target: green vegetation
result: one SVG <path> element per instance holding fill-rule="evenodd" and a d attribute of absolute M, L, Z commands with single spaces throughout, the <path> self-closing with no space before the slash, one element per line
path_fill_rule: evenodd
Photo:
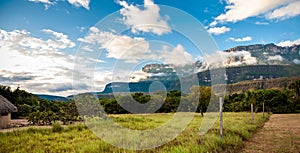
<path fill-rule="evenodd" d="M 262 89 L 253 91 L 251 90 L 238 94 L 237 93 L 226 96 L 224 100 L 224 111 L 229 112 L 241 112 L 250 110 L 250 104 L 253 103 L 256 112 L 262 112 L 263 103 L 265 107 L 265 111 L 276 113 L 293 113 L 300 112 L 300 99 L 299 97 L 300 81 L 295 81 L 289 85 L 288 89 L 281 90 L 275 89 Z M 183 94 L 178 91 L 172 91 L 168 93 L 163 105 L 155 113 L 163 113 L 176 112 L 180 102 L 180 98 L 184 97 L 183 98 L 192 105 L 198 105 L 196 112 L 205 112 L 210 102 L 210 99 L 216 97 L 211 95 L 211 87 L 206 86 L 198 87 L 195 86 L 190 89 L 191 93 L 187 94 Z M 101 98 L 100 103 L 104 108 L 105 112 L 112 114 L 122 114 L 129 113 L 120 106 L 115 98 Z M 144 103 L 148 102 L 152 97 L 149 95 L 141 93 L 134 93 L 133 97 L 137 102 Z M 123 101 L 126 96 L 122 97 L 118 97 Z M 198 96 L 199 102 L 194 100 L 198 98 L 195 96 Z M 130 104 L 130 100 L 126 101 Z M 188 112 L 188 109 L 183 110 Z"/>
<path fill-rule="evenodd" d="M 226 111 L 232 112 L 237 112 L 246 111 L 250 110 L 250 103 L 253 103 L 256 111 L 262 111 L 263 105 L 264 103 L 265 107 L 265 110 L 269 112 L 278 113 L 294 113 L 300 110 L 300 104 L 295 101 L 293 97 L 294 93 L 292 91 L 286 90 L 282 90 L 271 89 L 267 90 L 264 90 L 248 91 L 244 94 L 234 94 L 230 95 L 225 98 L 224 109 Z"/>
<path fill-rule="evenodd" d="M 18 108 L 18 112 L 14 113 L 12 113 L 12 118 L 27 118 L 30 123 L 32 124 L 39 125 L 47 125 L 51 124 L 55 121 L 60 121 L 66 124 L 79 119 L 79 115 L 76 107 L 75 102 L 65 102 L 53 101 L 49 101 L 42 99 L 41 99 L 37 96 L 27 92 L 25 90 L 21 90 L 18 88 L 13 91 L 12 91 L 10 87 L 0 85 L 0 95 L 2 95 L 8 99 L 11 102 Z"/>
<path fill-rule="evenodd" d="M 299 92 L 299 80 L 289 85 L 287 89 L 281 90 L 274 89 L 250 91 L 244 93 L 228 95 L 224 99 L 223 111 L 225 111 L 224 115 L 224 133 L 222 142 L 219 138 L 219 122 L 216 122 L 206 135 L 199 135 L 199 128 L 206 110 L 211 98 L 216 98 L 216 96 L 211 94 L 211 87 L 192 87 L 189 94 L 184 94 L 178 91 L 172 91 L 167 94 L 163 104 L 156 112 L 156 114 L 148 114 L 138 115 L 130 114 L 118 104 L 117 100 L 121 100 L 127 104 L 132 102 L 132 98 L 140 103 L 146 103 L 151 100 L 156 104 L 156 99 L 160 99 L 165 95 L 160 91 L 151 96 L 144 93 L 132 93 L 132 97 L 129 95 L 124 95 L 113 98 L 101 98 L 94 101 L 88 101 L 83 98 L 78 101 L 75 106 L 75 101 L 67 102 L 49 101 L 41 99 L 23 90 L 17 89 L 13 91 L 8 87 L 0 86 L 0 94 L 5 96 L 18 107 L 19 113 L 13 114 L 14 118 L 26 117 L 32 124 L 41 125 L 52 125 L 52 129 L 36 129 L 30 128 L 27 130 L 4 133 L 0 133 L 0 152 L 136 152 L 131 150 L 126 150 L 118 148 L 107 143 L 97 137 L 85 125 L 70 125 L 65 127 L 60 125 L 58 120 L 66 124 L 80 119 L 76 106 L 84 105 L 86 110 L 81 110 L 84 114 L 86 113 L 85 120 L 98 114 L 88 114 L 91 112 L 99 112 L 98 104 L 102 105 L 105 112 L 122 126 L 132 129 L 140 130 L 151 129 L 159 126 L 165 123 L 173 116 L 172 112 L 176 112 L 181 98 L 185 99 L 189 106 L 198 106 L 196 116 L 189 125 L 180 135 L 170 142 L 154 149 L 150 150 L 138 151 L 141 152 L 229 152 L 239 151 L 243 144 L 243 140 L 248 140 L 258 128 L 262 127 L 264 123 L 269 117 L 270 113 L 265 113 L 265 117 L 262 117 L 262 113 L 255 113 L 255 124 L 251 124 L 251 114 L 245 111 L 250 111 L 250 103 L 253 103 L 256 112 L 261 112 L 263 103 L 267 112 L 280 113 L 291 113 L 300 111 Z M 181 112 L 189 112 L 188 107 L 181 110 Z M 82 97 L 89 96 L 88 94 L 81 94 Z"/>
<path fill-rule="evenodd" d="M 100 112 L 98 105 L 101 105 L 107 114 L 125 114 L 130 113 L 119 105 L 120 101 L 123 105 L 132 106 L 133 99 L 138 102 L 143 104 L 152 101 L 151 105 L 147 108 L 146 112 L 139 112 L 139 109 L 135 108 L 133 109 L 138 113 L 146 113 L 155 111 L 157 113 L 170 113 L 178 111 L 185 112 L 189 112 L 191 108 L 197 106 L 196 112 L 203 114 L 206 110 L 210 102 L 211 98 L 216 98 L 216 96 L 211 94 L 211 87 L 205 86 L 194 86 L 190 88 L 190 94 L 184 94 L 179 91 L 171 91 L 164 97 L 165 93 L 159 92 L 155 93 L 150 96 L 149 94 L 138 92 L 131 95 L 124 95 L 113 98 L 100 98 L 99 100 L 91 101 L 79 97 L 75 105 L 75 101 L 68 102 L 48 101 L 40 98 L 32 94 L 18 88 L 13 91 L 8 87 L 4 86 L 0 86 L 0 94 L 4 96 L 14 104 L 18 109 L 18 113 L 12 113 L 12 118 L 27 118 L 30 123 L 36 125 L 50 125 L 56 121 L 60 121 L 64 124 L 68 124 L 77 121 L 81 121 L 81 118 L 85 116 L 97 116 L 100 114 L 90 114 Z M 250 104 L 253 103 L 256 112 L 261 112 L 264 104 L 265 108 L 265 111 L 275 113 L 291 113 L 300 112 L 300 81 L 295 81 L 290 84 L 287 89 L 281 90 L 275 89 L 248 91 L 244 93 L 228 95 L 224 99 L 224 103 L 223 107 L 225 112 L 241 112 L 250 110 Z M 182 98 L 186 104 L 185 108 L 177 109 Z M 79 116 L 77 109 L 78 106 L 84 106 L 81 112 L 83 116 Z M 81 94 L 80 97 L 88 97 L 90 94 Z M 155 107 L 161 104 L 161 105 L 157 111 Z M 160 103 L 162 99 L 164 99 L 163 103 Z"/>
<path fill-rule="evenodd" d="M 103 141 L 97 137 L 84 125 L 70 125 L 64 128 L 58 125 L 54 124 L 52 129 L 36 129 L 32 128 L 25 130 L 16 131 L 7 133 L 0 133 L 0 152 L 87 152 L 91 153 L 96 152 L 136 152 L 131 150 L 126 150 L 115 147 Z M 199 128 L 203 118 L 200 114 L 196 114 L 195 117 L 189 125 L 180 135 L 170 142 L 154 149 L 141 151 L 140 152 L 190 152 L 231 152 L 238 151 L 243 145 L 242 141 L 249 139 L 254 132 L 259 128 L 263 126 L 264 122 L 268 119 L 269 115 L 267 114 L 264 119 L 261 113 L 255 114 L 255 124 L 251 124 L 251 114 L 243 112 L 244 113 L 224 113 L 224 132 L 223 141 L 220 141 L 219 136 L 219 124 L 217 121 L 214 125 L 205 135 L 199 136 Z M 158 114 L 144 115 L 135 115 L 131 114 L 119 115 L 110 115 L 116 122 L 125 127 L 133 129 L 147 129 L 159 126 L 169 120 L 174 115 L 171 113 L 164 114 L 156 113 Z"/>

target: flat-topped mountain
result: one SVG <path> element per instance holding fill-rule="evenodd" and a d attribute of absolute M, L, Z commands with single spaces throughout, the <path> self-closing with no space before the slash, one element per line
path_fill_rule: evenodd
<path fill-rule="evenodd" d="M 296 45 L 288 47 L 281 47 L 274 44 L 255 44 L 257 45 L 239 46 L 221 52 L 221 55 L 225 57 L 223 62 L 226 72 L 222 73 L 220 78 L 223 78 L 227 84 L 233 84 L 244 81 L 269 80 L 276 78 L 300 76 L 300 45 Z M 217 70 L 221 68 L 213 65 L 208 65 L 205 61 L 198 61 L 194 64 L 179 66 L 175 66 L 170 64 L 154 63 L 145 65 L 142 69 L 143 72 L 149 74 L 147 78 L 136 82 L 114 82 L 107 84 L 103 91 L 97 93 L 108 94 L 115 92 L 149 92 L 149 89 L 153 81 L 158 81 L 162 83 L 167 91 L 176 90 L 181 90 L 181 83 L 191 84 L 192 86 L 191 80 L 198 80 L 199 85 L 211 86 L 211 70 Z M 236 91 L 236 87 L 232 87 L 232 91 Z M 247 89 L 244 86 L 242 90 Z M 181 79 L 184 82 L 180 82 L 180 77 Z M 271 85 L 276 87 L 276 84 Z"/>
<path fill-rule="evenodd" d="M 231 48 L 227 50 L 224 51 L 226 52 L 239 51 L 246 50 L 244 51 L 259 52 L 263 51 L 270 52 L 284 54 L 291 54 L 298 53 L 299 55 L 300 45 L 295 45 L 287 47 L 284 47 L 278 46 L 272 43 L 268 44 L 259 44 L 244 46 L 237 46 L 233 48 Z"/>
<path fill-rule="evenodd" d="M 272 44 L 265 44 L 267 45 L 260 44 L 244 46 L 239 46 L 226 50 L 225 51 L 225 52 L 230 53 L 237 53 L 243 51 L 250 52 L 252 58 L 253 56 L 257 61 L 256 65 L 257 64 L 261 65 L 264 64 L 276 64 L 274 65 L 283 64 L 300 64 L 300 45 L 295 45 L 288 47 L 282 47 L 271 43 Z M 246 56 L 242 55 L 240 56 L 236 56 L 230 57 L 228 61 L 234 62 L 241 61 Z M 236 58 L 239 57 L 241 58 Z"/>

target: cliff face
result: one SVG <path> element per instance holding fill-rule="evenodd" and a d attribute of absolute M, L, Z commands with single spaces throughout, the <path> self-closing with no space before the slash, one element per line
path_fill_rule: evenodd
<path fill-rule="evenodd" d="M 282 64 L 300 64 L 297 60 L 300 60 L 300 45 L 296 45 L 288 47 L 283 47 L 277 46 L 274 44 L 265 44 L 267 45 L 259 44 L 255 44 L 257 45 L 242 46 L 238 46 L 224 51 L 228 53 L 233 52 L 246 51 L 250 53 L 252 57 L 256 58 L 257 62 L 257 64 L 261 65 L 266 64 L 271 64 L 275 65 Z M 229 59 L 228 62 L 232 63 L 240 61 L 243 56 L 238 58 L 234 58 L 234 57 Z"/>
<path fill-rule="evenodd" d="M 257 45 L 240 46 L 238 46 L 224 51 L 227 52 L 242 51 L 242 50 L 254 52 L 262 52 L 262 51 L 275 53 L 284 54 L 293 54 L 297 53 L 299 54 L 300 49 L 300 45 L 296 45 L 288 47 L 281 47 L 274 44 L 265 44 L 267 45 L 259 44 L 255 44 Z"/>
<path fill-rule="evenodd" d="M 286 89 L 290 83 L 291 83 L 297 80 L 300 80 L 300 77 L 290 77 L 286 78 L 279 78 L 267 80 L 257 80 L 245 81 L 233 84 L 226 85 L 226 93 L 228 94 L 239 93 L 243 93 L 248 90 L 252 90 L 267 89 Z"/>

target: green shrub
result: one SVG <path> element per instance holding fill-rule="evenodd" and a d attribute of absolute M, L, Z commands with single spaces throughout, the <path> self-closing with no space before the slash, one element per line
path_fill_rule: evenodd
<path fill-rule="evenodd" d="M 56 123 L 53 123 L 52 128 L 52 132 L 60 132 L 64 129 L 63 128 L 58 122 L 54 122 Z"/>

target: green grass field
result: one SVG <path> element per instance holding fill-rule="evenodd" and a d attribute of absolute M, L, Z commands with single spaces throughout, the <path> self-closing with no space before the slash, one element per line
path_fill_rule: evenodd
<path fill-rule="evenodd" d="M 30 128 L 26 130 L 22 130 L 5 133 L 0 133 L 0 152 L 6 153 L 11 152 L 85 152 L 90 153 L 97 152 L 138 152 L 136 151 L 121 149 L 111 145 L 103 141 L 96 136 L 84 125 L 71 125 L 61 129 L 58 127 L 50 129 L 36 129 Z M 255 114 L 255 124 L 251 124 L 251 114 L 246 112 L 242 113 L 224 113 L 224 132 L 223 141 L 220 141 L 219 136 L 219 122 L 217 121 L 209 132 L 199 137 L 199 128 L 203 118 L 198 113 L 186 129 L 177 137 L 172 141 L 159 147 L 153 149 L 138 151 L 139 152 L 172 152 L 176 153 L 187 152 L 236 152 L 241 149 L 244 140 L 249 139 L 256 130 L 261 127 L 268 119 L 270 115 L 266 115 L 264 119 L 261 113 Z M 125 115 L 110 115 L 121 125 L 133 129 L 140 129 L 138 130 L 150 129 L 161 125 L 172 117 L 174 114 L 162 114 L 140 115 L 133 115 L 127 114 Z"/>

